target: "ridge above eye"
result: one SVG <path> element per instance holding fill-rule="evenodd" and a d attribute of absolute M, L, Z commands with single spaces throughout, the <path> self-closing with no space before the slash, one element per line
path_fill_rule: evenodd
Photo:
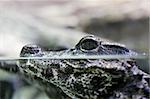
<path fill-rule="evenodd" d="M 99 45 L 99 44 L 95 37 L 93 36 L 87 36 L 83 38 L 82 38 L 76 46 L 76 48 L 82 51 L 90 51 L 96 49 Z"/>
<path fill-rule="evenodd" d="M 20 55 L 22 57 L 33 55 L 38 54 L 41 52 L 41 48 L 39 46 L 32 44 L 27 44 L 29 45 L 25 45 L 22 49 Z"/>
<path fill-rule="evenodd" d="M 126 54 L 130 52 L 129 49 L 126 48 L 122 46 L 116 45 L 103 45 L 103 46 L 105 49 L 106 50 L 110 53 L 108 54 Z"/>

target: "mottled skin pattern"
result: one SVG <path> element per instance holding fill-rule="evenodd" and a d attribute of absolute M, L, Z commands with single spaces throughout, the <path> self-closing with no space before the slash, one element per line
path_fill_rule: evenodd
<path fill-rule="evenodd" d="M 149 97 L 150 89 L 146 80 L 149 80 L 149 75 L 145 73 L 138 69 L 134 60 L 130 59 L 64 59 L 66 60 L 60 59 L 30 59 L 26 60 L 20 60 L 19 65 L 19 69 L 24 77 L 31 83 L 38 84 L 38 87 L 45 91 L 50 98 L 67 99 L 71 98 L 75 99 L 79 98 L 80 99 L 148 99 Z M 89 36 L 82 38 L 79 42 L 75 47 L 76 48 L 60 51 L 44 51 L 36 45 L 28 45 L 24 46 L 21 52 L 20 57 L 46 57 L 66 55 L 106 55 L 104 54 L 111 55 L 121 54 L 126 55 L 136 55 L 136 53 L 120 45 L 112 43 L 102 41 L 98 38 L 93 36 Z"/>

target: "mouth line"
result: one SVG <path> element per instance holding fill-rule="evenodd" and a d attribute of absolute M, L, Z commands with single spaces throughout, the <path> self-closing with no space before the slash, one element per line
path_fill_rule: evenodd
<path fill-rule="evenodd" d="M 40 57 L 34 56 L 36 57 L 0 57 L 0 61 L 14 61 L 21 60 L 32 59 L 30 60 L 34 59 L 37 60 L 35 59 L 39 60 L 37 59 L 57 59 L 55 60 L 60 59 L 124 59 L 128 58 L 139 59 L 145 59 L 149 57 L 149 54 L 141 54 L 139 55 L 73 55 L 75 56 L 71 55 L 64 55 L 58 56 L 44 57 L 45 56 Z"/>

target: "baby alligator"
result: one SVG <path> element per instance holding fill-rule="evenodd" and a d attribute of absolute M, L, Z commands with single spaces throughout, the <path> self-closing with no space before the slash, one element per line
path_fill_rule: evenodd
<path fill-rule="evenodd" d="M 45 91 L 50 98 L 65 99 L 71 99 L 69 98 L 78 99 L 149 99 L 150 89 L 148 81 L 150 76 L 139 69 L 136 64 L 136 61 L 130 58 L 122 59 L 117 58 L 113 59 L 47 59 L 29 59 L 19 60 L 18 69 L 18 73 L 28 81 L 33 84 L 37 84 L 39 88 Z M 35 45 L 27 45 L 23 47 L 20 56 L 23 57 L 50 57 L 70 55 L 70 56 L 87 55 L 85 56 L 92 55 L 125 55 L 129 56 L 136 55 L 137 53 L 119 44 L 103 41 L 100 38 L 92 36 L 87 36 L 82 38 L 79 42 L 74 48 L 60 51 L 46 51 L 42 50 L 39 46 Z"/>

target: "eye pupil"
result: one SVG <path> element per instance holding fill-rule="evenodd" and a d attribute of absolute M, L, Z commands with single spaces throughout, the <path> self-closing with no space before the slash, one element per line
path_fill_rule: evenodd
<path fill-rule="evenodd" d="M 98 44 L 97 41 L 91 39 L 88 39 L 84 40 L 81 44 L 81 48 L 85 50 L 93 50 L 93 49 L 97 48 Z"/>

